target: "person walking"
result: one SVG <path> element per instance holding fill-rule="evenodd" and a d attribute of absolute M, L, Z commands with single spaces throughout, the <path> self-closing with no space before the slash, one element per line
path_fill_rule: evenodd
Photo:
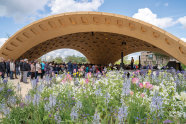
<path fill-rule="evenodd" d="M 134 62 L 133 56 L 131 59 L 131 70 L 133 70 Z"/>
<path fill-rule="evenodd" d="M 14 79 L 13 76 L 13 75 L 15 71 L 15 65 L 14 60 L 11 60 L 10 63 L 10 79 Z"/>
<path fill-rule="evenodd" d="M 4 79 L 4 75 L 6 71 L 6 63 L 4 62 L 4 58 L 2 57 L 0 57 L 0 74 L 2 79 Z"/>

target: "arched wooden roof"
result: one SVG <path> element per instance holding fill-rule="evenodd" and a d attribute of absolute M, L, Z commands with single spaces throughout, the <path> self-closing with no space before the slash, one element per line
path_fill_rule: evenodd
<path fill-rule="evenodd" d="M 120 58 L 121 51 L 123 51 L 125 55 L 136 52 L 141 51 L 148 51 L 157 52 L 169 55 L 175 58 L 181 62 L 186 65 L 186 43 L 178 38 L 159 28 L 155 26 L 136 19 L 120 15 L 100 12 L 76 12 L 72 13 L 66 13 L 47 17 L 34 22 L 20 30 L 7 40 L 4 44 L 0 49 L 0 56 L 6 58 L 15 59 L 22 58 L 35 59 L 50 51 L 57 49 L 64 48 L 69 48 L 77 50 L 86 56 L 91 63 L 100 64 L 106 64 L 114 62 Z"/>

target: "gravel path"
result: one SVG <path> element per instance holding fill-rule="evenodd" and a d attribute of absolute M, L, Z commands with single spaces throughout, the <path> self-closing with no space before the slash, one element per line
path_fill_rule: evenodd
<path fill-rule="evenodd" d="M 10 82 L 14 85 L 12 86 L 15 86 L 15 90 L 17 90 L 17 88 L 18 82 L 20 84 L 21 88 L 21 94 L 24 99 L 25 96 L 32 87 L 31 85 L 30 78 L 27 79 L 28 83 L 26 83 L 20 82 L 20 78 L 18 75 L 18 79 L 14 79 L 12 80 L 8 79 L 8 82 Z M 17 93 L 18 93 L 18 92 L 17 91 Z"/>

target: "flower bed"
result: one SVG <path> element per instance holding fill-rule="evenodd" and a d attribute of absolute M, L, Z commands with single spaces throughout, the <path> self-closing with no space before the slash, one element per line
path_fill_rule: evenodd
<path fill-rule="evenodd" d="M 96 123 L 137 123 L 184 123 L 184 119 L 186 118 L 186 95 L 185 91 L 186 87 L 186 73 L 177 73 L 173 71 L 169 72 L 165 71 L 145 71 L 143 70 L 134 72 L 129 75 L 127 72 L 117 71 L 110 71 L 103 75 L 97 74 L 95 78 L 91 73 L 86 74 L 86 78 L 74 78 L 74 82 L 69 74 L 58 75 L 52 79 L 46 78 L 45 80 L 38 82 L 35 79 L 32 83 L 33 88 L 28 92 L 30 93 L 24 97 L 26 98 L 15 97 L 13 102 L 11 102 L 11 108 L 8 104 L 8 100 L 2 100 L 0 108 L 1 110 L 1 114 L 4 115 L 1 121 L 4 123 Z M 7 114 L 5 111 L 6 109 L 10 110 Z M 17 90 L 20 90 L 18 86 Z"/>

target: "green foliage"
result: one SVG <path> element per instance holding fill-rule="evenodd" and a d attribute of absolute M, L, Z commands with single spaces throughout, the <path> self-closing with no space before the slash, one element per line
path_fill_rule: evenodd
<path fill-rule="evenodd" d="M 140 64 L 139 63 L 139 60 L 135 60 L 134 63 L 136 65 Z"/>
<path fill-rule="evenodd" d="M 53 61 L 56 63 L 62 63 L 63 61 L 62 57 L 56 57 Z"/>
<path fill-rule="evenodd" d="M 186 70 L 186 65 L 182 64 L 181 65 L 183 70 Z"/>
<path fill-rule="evenodd" d="M 87 63 L 88 61 L 86 57 L 82 57 L 73 55 L 72 56 L 68 56 L 65 58 L 65 62 L 69 62 L 70 61 L 78 63 Z"/>
<path fill-rule="evenodd" d="M 2 101 L 6 101 L 9 99 L 7 98 L 11 98 L 10 97 L 15 95 L 15 92 L 12 84 L 8 83 L 6 80 L 2 81 L 0 77 L 0 83 L 1 81 L 0 86 L 0 104 Z"/>
<path fill-rule="evenodd" d="M 154 55 L 159 57 L 162 58 L 169 57 L 166 55 L 158 53 L 154 53 Z"/>
<path fill-rule="evenodd" d="M 123 57 L 123 60 L 124 64 L 130 64 L 130 60 L 128 60 L 128 56 L 124 56 L 126 57 Z M 114 63 L 116 64 L 120 64 L 121 63 L 121 59 L 119 59 L 119 60 Z"/>
<path fill-rule="evenodd" d="M 88 77 L 87 79 L 81 78 L 78 85 L 74 85 L 69 82 L 57 83 L 58 80 L 62 80 L 68 76 L 70 76 L 69 74 L 65 74 L 54 77 L 57 79 L 46 82 L 38 83 L 29 93 L 31 97 L 29 101 L 22 100 L 12 107 L 10 112 L 7 116 L 3 116 L 1 122 L 7 124 L 11 123 L 15 124 L 19 123 L 38 124 L 42 123 L 46 124 L 61 123 L 69 123 L 71 124 L 76 123 L 80 124 L 85 123 L 93 123 L 94 118 L 96 113 L 99 113 L 99 118 L 98 122 L 101 124 L 129 123 L 133 124 L 150 123 L 163 123 L 164 120 L 169 119 L 175 123 L 178 119 L 182 124 L 184 120 L 183 112 L 184 106 L 185 93 L 182 91 L 185 91 L 184 75 L 179 72 L 174 80 L 175 75 L 169 72 L 160 72 L 155 74 L 151 71 L 149 69 L 146 75 L 140 75 L 138 71 L 131 73 L 131 77 L 128 79 L 126 73 L 119 71 L 110 71 L 105 75 L 98 79 L 95 77 Z M 157 95 L 163 99 L 162 106 L 158 103 L 162 101 L 156 101 L 155 104 L 152 104 L 152 98 Z M 175 85 L 175 81 L 183 82 L 182 85 Z M 158 110 L 156 105 L 160 105 Z M 142 87 L 139 86 L 141 82 L 142 83 Z M 43 89 L 41 90 L 41 85 L 43 85 Z M 36 94 L 40 96 L 36 98 Z M 173 116 L 169 114 L 173 112 Z M 60 120 L 55 118 L 58 116 Z M 75 120 L 72 116 L 76 116 Z M 5 93 L 9 92 L 6 89 Z M 88 79 L 88 83 L 85 81 Z M 162 110 L 163 112 L 159 114 Z M 36 101 L 38 100 L 36 105 Z M 21 105 L 19 104 L 24 103 Z M 1 113 L 1 107 L 0 110 Z"/>

